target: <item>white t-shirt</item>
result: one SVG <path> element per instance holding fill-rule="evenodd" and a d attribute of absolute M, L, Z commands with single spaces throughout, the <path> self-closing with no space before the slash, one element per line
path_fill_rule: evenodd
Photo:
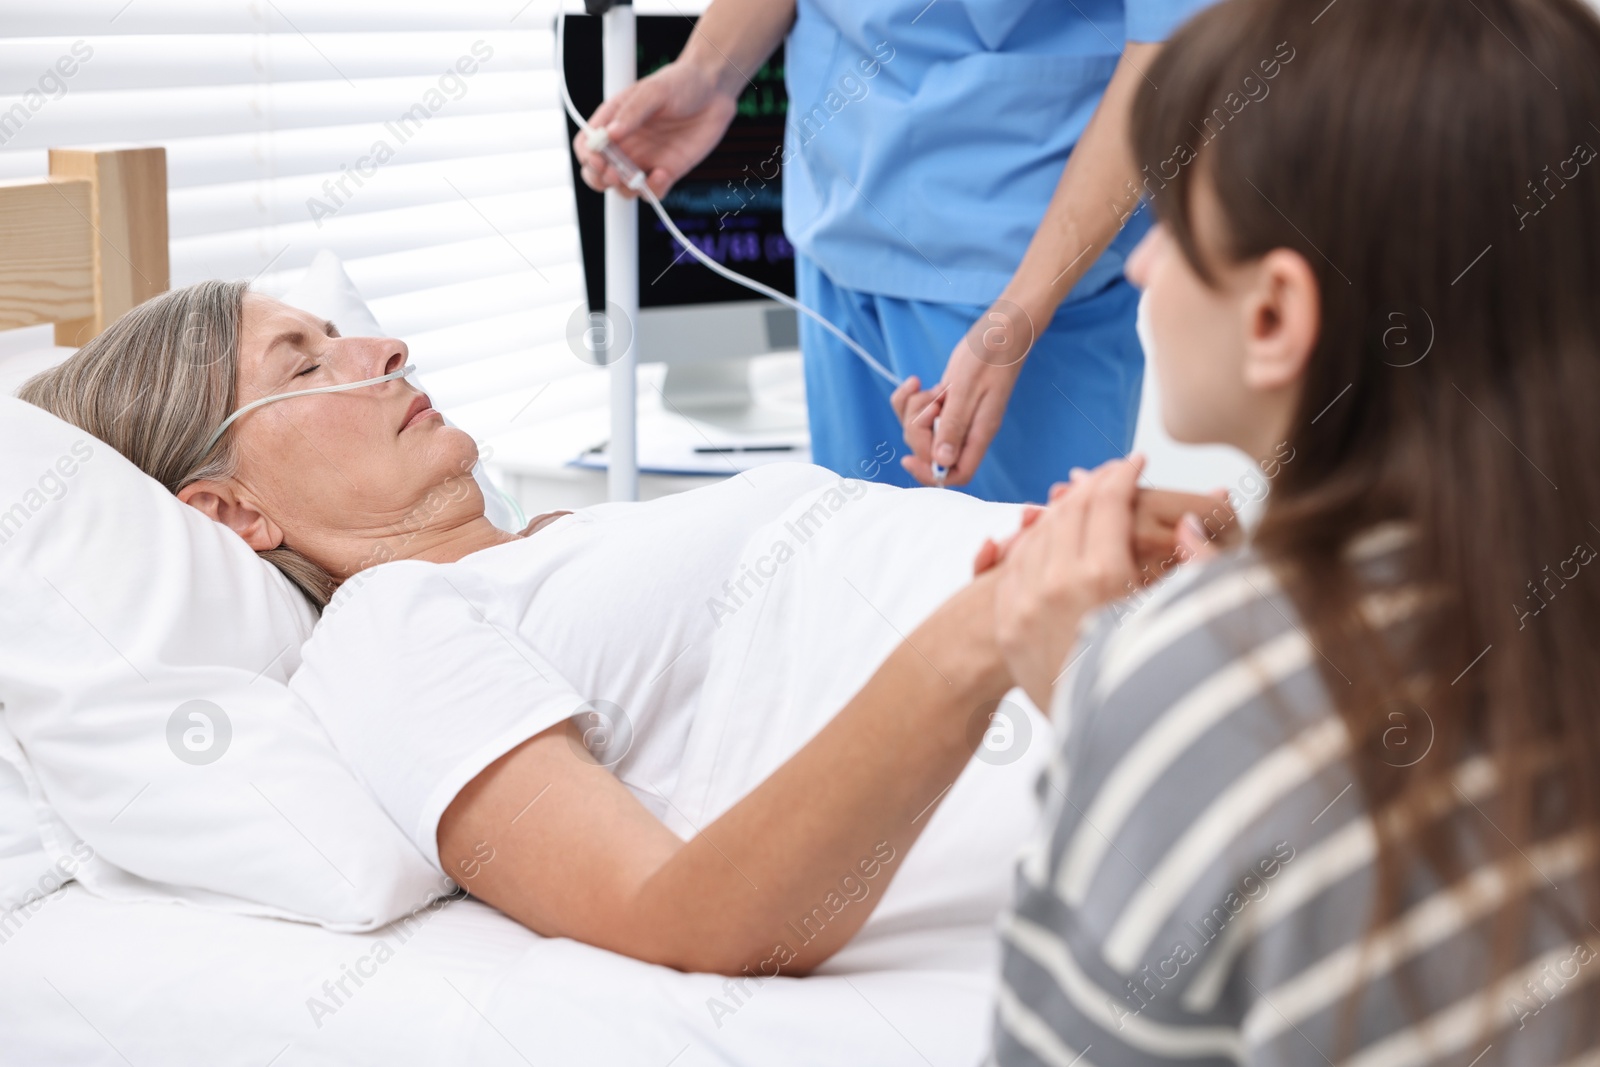
<path fill-rule="evenodd" d="M 576 511 L 515 542 L 479 551 L 451 564 L 398 561 L 374 567 L 342 585 L 322 617 L 290 682 L 396 822 L 437 866 L 436 824 L 455 795 L 488 765 L 533 735 L 576 715 L 596 756 L 651 810 L 682 835 L 693 831 L 667 801 L 678 791 L 708 816 L 730 801 L 701 782 L 680 784 L 689 739 L 707 693 L 720 706 L 700 726 L 781 735 L 759 761 L 763 774 L 832 716 L 910 628 L 965 581 L 979 540 L 1015 529 L 1018 509 L 938 490 L 908 490 L 847 479 L 811 464 L 771 464 L 698 490 L 643 503 L 606 503 Z M 733 751 L 713 736 L 689 765 L 742 793 L 757 767 L 713 758 Z"/>

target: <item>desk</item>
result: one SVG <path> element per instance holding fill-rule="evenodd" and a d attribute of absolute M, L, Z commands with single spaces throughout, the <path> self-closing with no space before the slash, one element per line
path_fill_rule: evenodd
<path fill-rule="evenodd" d="M 518 426 L 484 441 L 485 463 L 498 482 L 515 498 L 529 517 L 545 511 L 583 507 L 607 501 L 606 470 L 572 465 L 572 461 L 589 448 L 609 439 L 608 381 L 604 371 L 587 371 L 551 381 L 513 421 Z M 719 482 L 755 462 L 810 462 L 800 353 L 789 350 L 751 359 L 751 386 L 763 414 L 782 430 L 780 439 L 796 444 L 794 451 L 703 458 L 713 473 L 685 474 L 650 473 L 651 459 L 664 454 L 685 454 L 687 444 L 703 443 L 707 447 L 774 441 L 772 433 L 756 438 L 719 427 L 713 414 L 702 418 L 673 409 L 660 392 L 666 365 L 645 363 L 638 370 L 638 431 L 641 501 Z"/>

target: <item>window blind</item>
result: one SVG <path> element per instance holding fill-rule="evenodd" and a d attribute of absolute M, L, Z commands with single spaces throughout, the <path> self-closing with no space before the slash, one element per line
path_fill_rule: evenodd
<path fill-rule="evenodd" d="M 42 176 L 49 147 L 113 143 L 163 144 L 168 152 L 172 285 L 212 278 L 252 278 L 266 292 L 282 284 L 324 247 L 338 254 L 385 329 L 407 340 L 437 404 L 481 440 L 502 431 L 546 381 L 565 375 L 601 373 L 576 358 L 566 340 L 567 322 L 584 298 L 567 151 L 552 62 L 554 0 L 67 0 L 0 6 L 0 179 Z"/>

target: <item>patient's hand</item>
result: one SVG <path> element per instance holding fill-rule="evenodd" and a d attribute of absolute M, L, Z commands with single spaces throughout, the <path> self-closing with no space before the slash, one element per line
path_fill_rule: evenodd
<path fill-rule="evenodd" d="M 1226 499 L 1225 489 L 1206 495 L 1160 489 L 1137 489 L 1133 505 L 1133 543 L 1137 585 L 1143 586 L 1155 581 L 1183 562 L 1214 553 L 1219 548 L 1235 544 L 1241 535 L 1236 516 Z M 986 539 L 974 559 L 974 577 L 1000 563 L 1022 532 L 1034 523 L 1047 509 L 1036 505 L 1025 505 L 1019 531 L 999 542 Z M 1051 489 L 1051 502 L 1058 501 L 1069 489 L 1072 483 L 1059 483 Z"/>

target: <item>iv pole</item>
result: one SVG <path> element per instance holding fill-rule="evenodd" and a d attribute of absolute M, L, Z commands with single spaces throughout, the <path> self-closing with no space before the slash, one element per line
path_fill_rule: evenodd
<path fill-rule="evenodd" d="M 637 347 L 634 341 L 638 316 L 638 204 L 615 188 L 605 190 L 605 315 L 621 317 L 623 323 L 608 322 L 604 334 L 608 348 L 604 357 L 610 373 L 610 441 L 608 447 L 608 498 L 613 501 L 638 500 L 637 417 Z M 588 14 L 603 16 L 603 98 L 608 100 L 637 81 L 636 24 L 632 0 L 583 0 Z"/>

